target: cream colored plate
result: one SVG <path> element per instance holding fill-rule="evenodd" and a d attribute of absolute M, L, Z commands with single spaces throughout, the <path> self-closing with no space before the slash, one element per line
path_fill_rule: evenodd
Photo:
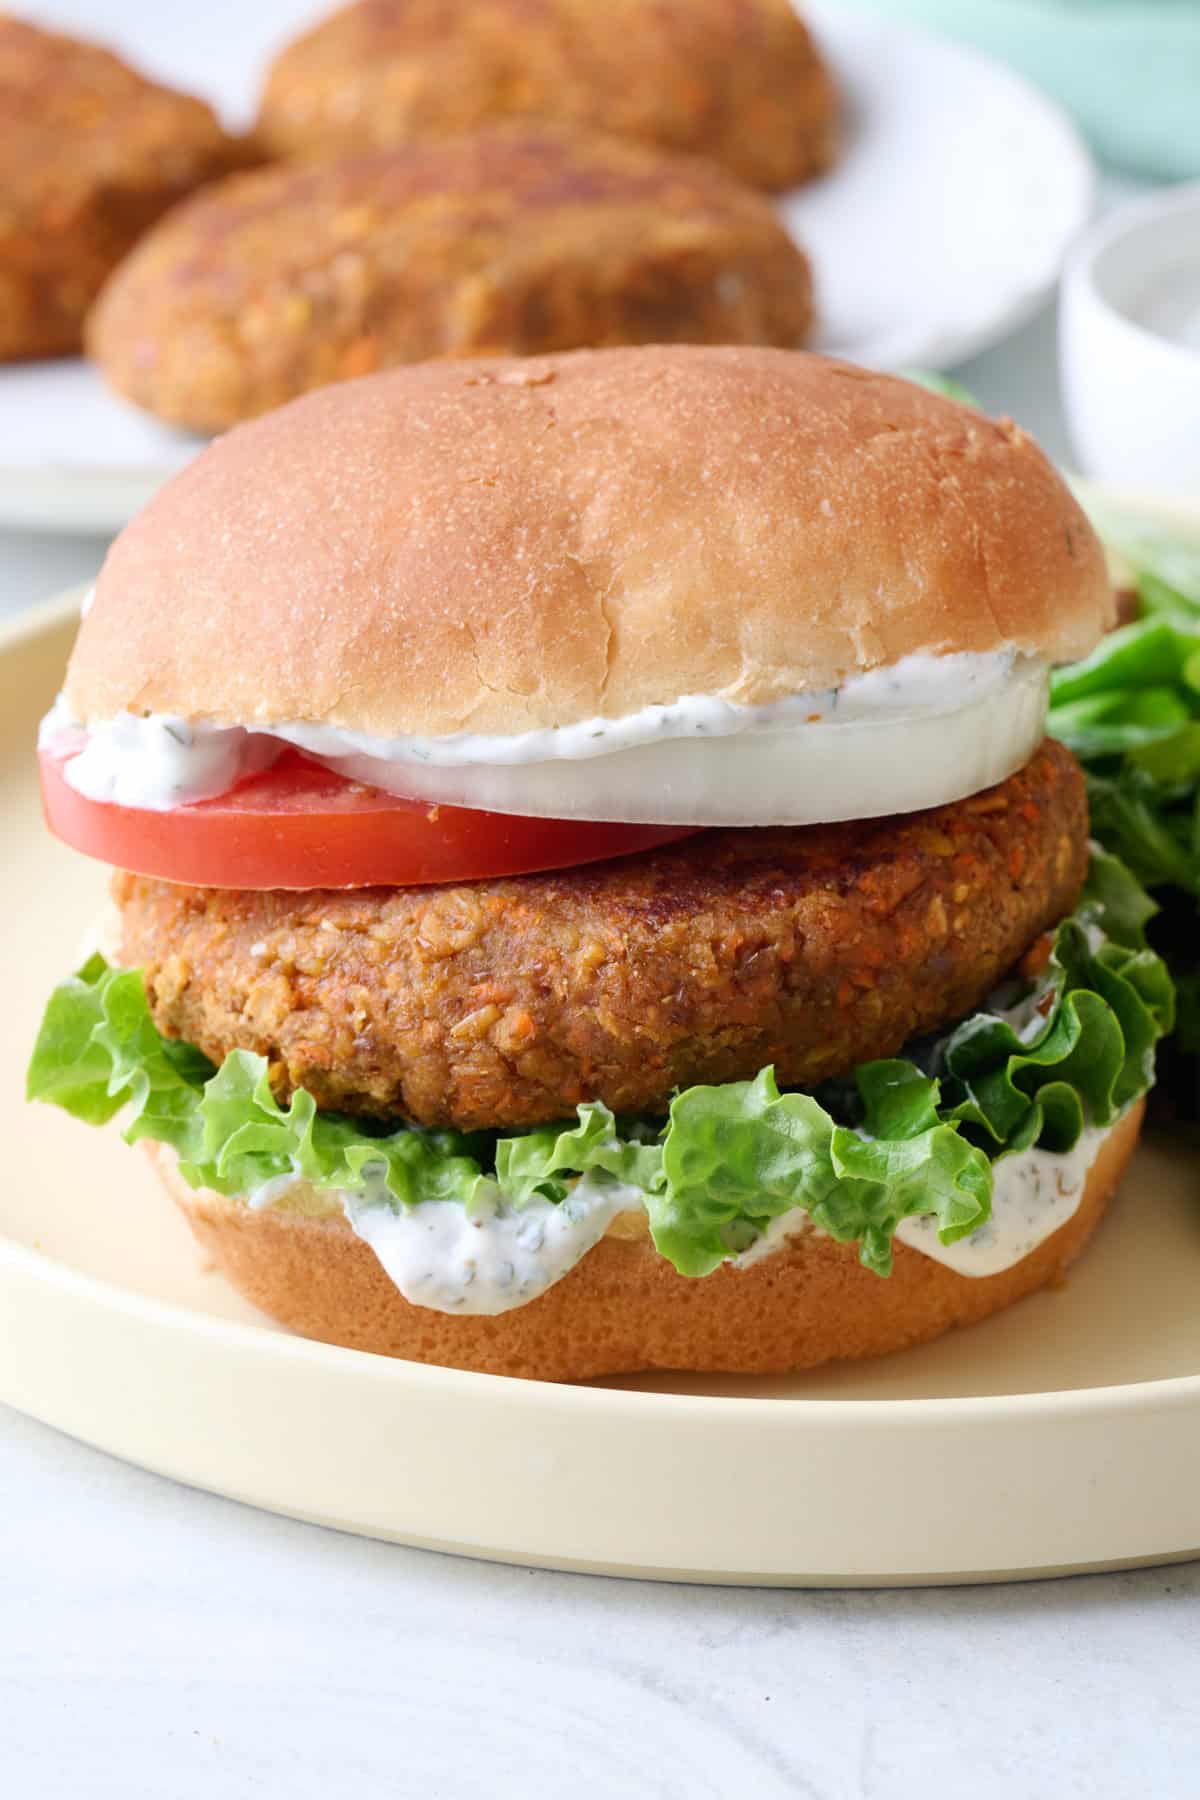
<path fill-rule="evenodd" d="M 37 718 L 54 693 L 73 628 L 73 604 L 64 601 L 0 641 L 0 777 L 7 895 L 0 1102 L 0 1398 L 105 1449 L 186 1481 L 285 1513 L 408 1543 L 530 1563 L 686 1579 L 794 1584 L 861 1584 L 960 1581 L 1168 1559 L 1200 1551 L 1200 1161 L 1180 1147 L 1145 1147 L 1097 1244 L 1064 1289 L 1036 1297 L 976 1330 L 876 1364 L 788 1380 L 654 1379 L 572 1389 L 424 1368 L 300 1341 L 265 1322 L 200 1265 L 187 1231 L 116 1130 L 96 1132 L 19 1098 L 23 1064 L 47 990 L 70 965 L 103 889 L 104 871 L 59 847 L 40 830 L 31 745 Z"/>

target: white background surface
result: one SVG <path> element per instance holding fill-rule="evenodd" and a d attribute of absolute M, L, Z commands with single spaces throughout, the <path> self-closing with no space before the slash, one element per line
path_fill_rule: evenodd
<path fill-rule="evenodd" d="M 1059 1583 L 940 1591 L 807 1593 L 668 1587 L 498 1567 L 358 1540 L 253 1512 L 140 1473 L 9 1414 L 0 1432 L 0 1485 L 5 1513 L 0 1585 L 0 1770 L 13 1800 L 276 1797 L 287 1800 L 488 1799 L 662 1800 L 909 1800 L 1073 1800 L 1195 1800 L 1200 1566 L 1078 1578 Z"/>
<path fill-rule="evenodd" d="M 124 1466 L 9 1412 L 0 1412 L 0 1791 L 16 1800 L 266 1797 L 575 1797 L 815 1796 L 822 1800 L 1042 1799 L 1193 1800 L 1200 1742 L 1200 1565 L 1023 1586 L 900 1593 L 802 1593 L 675 1588 L 497 1567 L 373 1544 L 256 1513 Z M 1052 320 L 1046 315 L 962 373 L 989 409 L 1010 411 L 1062 459 L 1067 455 L 1056 398 Z M 0 611 L 14 611 L 94 572 L 101 541 L 0 536 Z M 97 13 L 98 1 L 38 10 L 77 22 Z M 188 44 L 193 8 L 177 8 L 180 44 Z"/>

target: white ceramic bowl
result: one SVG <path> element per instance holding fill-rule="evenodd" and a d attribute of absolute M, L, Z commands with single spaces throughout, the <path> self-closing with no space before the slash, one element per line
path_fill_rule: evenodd
<path fill-rule="evenodd" d="M 1187 184 L 1131 203 L 1101 223 L 1081 241 L 1068 263 L 1063 282 L 1060 322 L 1060 358 L 1065 408 L 1078 461 L 1084 472 L 1120 486 L 1151 486 L 1181 494 L 1200 495 L 1200 184 Z"/>

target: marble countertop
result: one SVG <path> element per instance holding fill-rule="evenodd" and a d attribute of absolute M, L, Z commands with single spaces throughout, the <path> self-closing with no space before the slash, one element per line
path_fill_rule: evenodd
<path fill-rule="evenodd" d="M 150 1476 L 0 1408 L 0 1762 L 4 1792 L 29 1800 L 64 1796 L 287 1796 L 554 1797 L 816 1796 L 821 1800 L 938 1800 L 939 1796 L 1192 1800 L 1200 1736 L 1200 1564 L 1038 1584 L 899 1592 L 791 1592 L 675 1587 L 512 1569 L 373 1543 L 280 1519 Z M 1060 459 L 1068 456 L 1055 394 L 1052 318 L 1049 313 L 960 373 L 990 409 L 1011 411 Z M 0 536 L 0 613 L 10 613 L 90 576 L 104 549 L 97 539 Z"/>
<path fill-rule="evenodd" d="M 5 1519 L 0 1557 L 0 1760 L 6 1792 L 25 1800 L 170 1795 L 172 1800 L 273 1796 L 294 1800 L 572 1796 L 577 1800 L 773 1800 L 805 1795 L 827 1800 L 1041 1799 L 1190 1800 L 1196 1790 L 1199 1564 L 1025 1585 L 885 1592 L 793 1592 L 671 1586 L 515 1569 L 398 1548 L 276 1518 L 143 1473 L 12 1414 L 0 1414 L 0 1483 Z"/>

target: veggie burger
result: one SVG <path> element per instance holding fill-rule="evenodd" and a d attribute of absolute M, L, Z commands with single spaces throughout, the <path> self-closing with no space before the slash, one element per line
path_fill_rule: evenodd
<path fill-rule="evenodd" d="M 1148 902 L 1119 862 L 1089 848 L 1085 785 L 1071 754 L 1043 736 L 1049 667 L 1088 653 L 1110 621 L 1111 594 L 1099 543 L 1065 486 L 1022 432 L 896 379 L 797 352 L 671 347 L 418 366 L 326 388 L 227 435 L 169 484 L 111 548 L 40 745 L 46 817 L 60 838 L 117 868 L 97 953 L 50 997 L 28 1091 L 96 1124 L 122 1111 L 204 1248 L 252 1302 L 301 1333 L 368 1350 L 480 1370 L 563 1380 L 646 1368 L 778 1371 L 892 1350 L 986 1316 L 1055 1278 L 1087 1242 L 1132 1151 L 1172 988 L 1141 932 Z"/>

